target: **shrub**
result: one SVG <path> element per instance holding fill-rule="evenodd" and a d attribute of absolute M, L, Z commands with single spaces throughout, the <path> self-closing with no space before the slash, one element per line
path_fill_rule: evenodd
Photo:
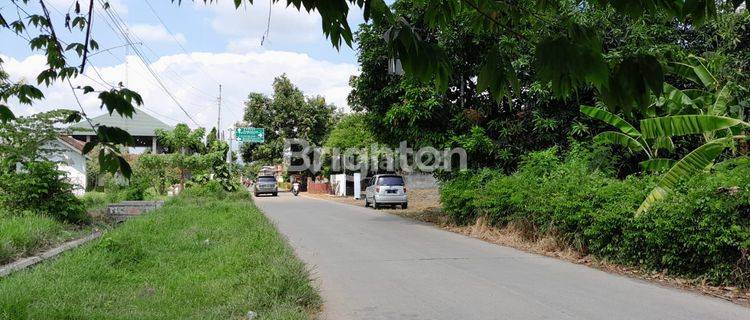
<path fill-rule="evenodd" d="M 207 197 L 221 199 L 227 198 L 226 197 L 229 192 L 225 191 L 223 187 L 219 181 L 215 180 L 211 180 L 202 185 L 197 185 L 187 188 L 183 191 L 181 195 L 188 197 L 199 198 L 205 198 Z"/>
<path fill-rule="evenodd" d="M 55 163 L 47 161 L 27 163 L 24 171 L 0 173 L 0 206 L 14 212 L 31 211 L 49 215 L 61 221 L 76 223 L 89 222 L 90 218 L 86 213 L 84 205 L 72 192 L 73 186 L 65 179 L 65 173 L 58 170 Z"/>
<path fill-rule="evenodd" d="M 701 277 L 716 283 L 730 283 L 750 287 L 750 271 L 746 253 L 750 248 L 750 158 L 740 158 L 715 166 L 713 172 L 696 175 L 681 183 L 675 191 L 645 214 L 635 218 L 634 212 L 659 177 L 650 175 L 638 176 L 634 175 L 621 180 L 596 168 L 612 166 L 601 163 L 592 166 L 592 161 L 601 161 L 601 157 L 575 145 L 563 161 L 554 149 L 528 154 L 515 174 L 505 175 L 489 170 L 461 174 L 441 185 L 441 200 L 445 211 L 456 223 L 471 223 L 480 215 L 497 225 L 518 222 L 530 223 L 538 236 L 550 233 L 560 237 L 577 250 L 619 263 L 694 277 Z"/>
<path fill-rule="evenodd" d="M 472 221 L 476 218 L 476 210 L 474 206 L 474 201 L 477 196 L 476 191 L 482 187 L 482 185 L 500 175 L 500 173 L 489 169 L 473 172 L 465 172 L 460 174 L 454 179 L 445 181 L 441 186 L 440 190 L 441 196 L 441 202 L 444 210 L 456 223 L 466 223 Z"/>

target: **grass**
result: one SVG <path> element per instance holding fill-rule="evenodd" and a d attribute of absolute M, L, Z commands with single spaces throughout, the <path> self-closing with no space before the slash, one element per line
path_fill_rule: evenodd
<path fill-rule="evenodd" d="M 80 198 L 85 206 L 87 211 L 100 211 L 106 209 L 107 205 L 114 202 L 118 202 L 121 200 L 118 199 L 116 194 L 109 194 L 102 192 L 92 191 L 88 191 Z"/>
<path fill-rule="evenodd" d="M 75 228 L 60 222 L 50 217 L 33 213 L 10 214 L 0 210 L 0 265 L 10 262 L 20 257 L 27 256 L 39 251 L 44 248 L 64 241 L 79 235 L 80 231 L 75 231 Z"/>
<path fill-rule="evenodd" d="M 272 225 L 251 202 L 247 193 L 239 195 L 205 198 L 185 195 L 169 201 L 163 208 L 126 222 L 101 238 L 58 259 L 0 280 L 0 318 L 65 319 L 245 319 L 248 311 L 254 311 L 263 319 L 305 319 L 320 306 L 321 300 L 312 285 L 304 264 L 299 261 Z"/>

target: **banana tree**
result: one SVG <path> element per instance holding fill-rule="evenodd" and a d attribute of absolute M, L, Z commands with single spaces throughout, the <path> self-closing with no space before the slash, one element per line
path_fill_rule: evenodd
<path fill-rule="evenodd" d="M 595 141 L 611 144 L 620 145 L 633 152 L 642 152 L 647 156 L 648 160 L 642 161 L 640 164 L 643 169 L 649 171 L 664 171 L 670 168 L 676 161 L 671 159 L 663 158 L 659 158 L 659 150 L 671 151 L 674 149 L 674 145 L 670 137 L 665 137 L 659 136 L 651 138 L 645 138 L 641 132 L 625 120 L 614 114 L 599 108 L 584 105 L 580 107 L 580 112 L 592 118 L 600 120 L 617 128 L 620 132 L 614 131 L 609 131 L 603 132 L 594 137 Z"/>
<path fill-rule="evenodd" d="M 656 117 L 655 109 L 659 108 L 664 110 L 669 115 L 697 114 L 702 115 L 729 116 L 744 120 L 743 110 L 736 105 L 735 93 L 746 89 L 731 81 L 722 81 L 711 72 L 705 59 L 692 55 L 683 62 L 673 63 L 673 73 L 702 87 L 697 89 L 678 89 L 665 82 L 662 96 L 657 98 L 650 108 L 651 117 Z M 723 132 L 719 132 L 718 136 L 713 131 L 703 133 L 706 142 L 724 136 Z M 727 129 L 726 135 L 731 134 Z"/>
<path fill-rule="evenodd" d="M 664 198 L 675 188 L 678 181 L 707 169 L 711 166 L 717 157 L 723 153 L 726 149 L 734 146 L 735 141 L 749 139 L 745 134 L 736 134 L 710 140 L 703 145 L 697 148 L 671 166 L 654 188 L 650 192 L 637 210 L 636 215 L 644 213 L 656 202 Z M 713 134 L 717 132 L 726 132 L 732 129 L 743 129 L 750 127 L 750 123 L 735 118 L 713 115 L 680 115 L 645 119 L 640 121 L 641 132 L 643 139 L 653 139 L 661 137 L 673 137 L 694 134 Z"/>

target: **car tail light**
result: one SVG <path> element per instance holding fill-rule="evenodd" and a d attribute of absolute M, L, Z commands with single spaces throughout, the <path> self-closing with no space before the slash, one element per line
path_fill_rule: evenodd
<path fill-rule="evenodd" d="M 376 193 L 379 193 L 380 191 L 380 187 L 376 187 L 375 190 Z"/>

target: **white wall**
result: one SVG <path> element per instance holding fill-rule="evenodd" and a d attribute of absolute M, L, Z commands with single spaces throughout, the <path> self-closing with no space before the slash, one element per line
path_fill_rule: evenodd
<path fill-rule="evenodd" d="M 85 191 L 87 175 L 86 174 L 86 158 L 81 153 L 58 141 L 53 141 L 48 143 L 48 147 L 51 149 L 60 150 L 46 157 L 51 161 L 58 162 L 58 169 L 66 173 L 68 179 L 74 186 L 74 194 L 79 195 L 83 195 Z"/>

